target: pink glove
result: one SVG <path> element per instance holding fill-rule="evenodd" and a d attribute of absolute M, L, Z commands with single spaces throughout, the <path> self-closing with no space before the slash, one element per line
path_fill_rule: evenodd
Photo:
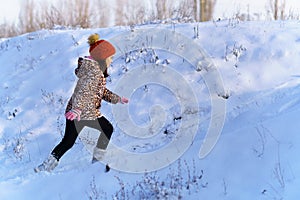
<path fill-rule="evenodd" d="M 123 104 L 130 102 L 129 101 L 127 98 L 123 97 L 121 97 L 119 102 Z"/>
<path fill-rule="evenodd" d="M 77 118 L 78 121 L 80 121 L 80 119 L 81 111 L 78 109 L 73 109 L 69 111 L 65 114 L 66 119 L 73 121 L 73 120 Z"/>

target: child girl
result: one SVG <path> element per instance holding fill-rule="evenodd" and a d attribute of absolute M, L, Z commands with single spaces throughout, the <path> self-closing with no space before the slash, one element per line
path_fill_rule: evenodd
<path fill-rule="evenodd" d="M 64 136 L 61 141 L 53 150 L 47 159 L 35 169 L 36 172 L 43 171 L 52 171 L 57 166 L 60 159 L 74 144 L 78 136 L 78 135 L 85 126 L 97 129 L 101 132 L 93 153 L 93 161 L 103 158 L 107 147 L 113 132 L 113 126 L 100 112 L 101 103 L 102 99 L 114 104 L 121 103 L 129 103 L 127 98 L 118 96 L 106 88 L 106 77 L 108 76 L 107 71 L 113 60 L 113 56 L 116 51 L 113 45 L 109 42 L 102 39 L 100 40 L 98 34 L 93 34 L 88 37 L 88 42 L 90 46 L 89 50 L 90 56 L 78 59 L 78 66 L 75 72 L 78 78 L 76 86 L 67 106 L 65 114 L 66 119 L 66 123 Z"/>

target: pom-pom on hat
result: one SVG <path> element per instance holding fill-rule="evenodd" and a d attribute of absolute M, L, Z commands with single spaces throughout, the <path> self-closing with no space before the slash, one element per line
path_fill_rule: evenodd
<path fill-rule="evenodd" d="M 92 58 L 98 61 L 100 60 L 104 60 L 109 57 L 115 54 L 116 51 L 114 47 L 111 43 L 107 41 L 102 39 L 100 41 L 100 36 L 96 33 L 91 35 L 90 35 L 88 39 L 88 44 L 89 42 L 90 47 L 89 51 Z"/>

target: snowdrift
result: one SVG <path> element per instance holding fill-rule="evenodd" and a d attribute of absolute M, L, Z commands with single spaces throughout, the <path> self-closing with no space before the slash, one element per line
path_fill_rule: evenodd
<path fill-rule="evenodd" d="M 298 116 L 300 109 L 300 42 L 298 21 L 255 22 L 240 22 L 235 19 L 215 22 L 179 24 L 151 24 L 132 27 L 115 27 L 99 29 L 69 29 L 43 30 L 11 38 L 0 39 L 0 199 L 176 199 L 295 199 L 299 196 L 300 160 L 298 156 L 300 145 Z M 111 68 L 107 87 L 124 95 L 130 95 L 130 104 L 125 109 L 128 115 L 122 115 L 117 120 L 114 112 L 124 108 L 117 108 L 104 102 L 102 106 L 102 113 L 113 123 L 115 130 L 111 143 L 124 151 L 143 156 L 155 152 L 164 152 L 148 163 L 143 163 L 126 156 L 124 160 L 118 158 L 112 153 L 115 162 L 125 166 L 155 165 L 162 158 L 175 158 L 151 172 L 133 173 L 112 167 L 110 171 L 105 173 L 105 163 L 91 164 L 91 155 L 86 147 L 84 139 L 78 140 L 73 148 L 65 154 L 60 163 L 53 173 L 34 174 L 33 168 L 45 159 L 56 144 L 61 140 L 64 130 L 64 109 L 76 83 L 74 72 L 78 56 L 88 55 L 87 37 L 93 33 L 99 33 L 101 37 L 109 40 L 141 29 L 146 30 L 165 30 L 181 36 L 192 42 L 190 47 L 198 45 L 221 77 L 209 77 L 209 84 L 204 77 L 206 63 L 194 64 L 188 61 L 182 54 L 190 48 L 177 40 L 178 43 L 166 45 L 162 48 L 153 44 L 153 38 L 147 36 L 131 46 L 124 40 L 119 40 L 115 45 L 126 46 L 119 53 Z M 199 158 L 199 150 L 204 143 L 209 127 L 214 125 L 213 116 L 224 114 L 224 123 L 216 143 L 206 156 Z M 144 68 L 150 76 L 148 81 L 139 77 L 147 75 L 137 74 L 127 81 L 123 89 L 119 84 L 136 70 Z M 208 85 L 212 83 L 222 84 L 222 93 L 210 89 Z M 214 107 L 214 98 L 221 98 L 226 107 Z M 129 115 L 131 122 L 130 129 L 132 136 L 125 133 L 126 126 Z M 194 99 L 198 103 L 185 109 L 190 99 Z M 175 145 L 174 149 L 169 148 L 172 141 L 183 141 Z M 190 93 L 180 93 L 182 88 L 189 88 Z M 87 129 L 86 135 L 100 134 Z M 169 36 L 161 41 L 174 41 Z M 174 79 L 175 75 L 170 76 L 170 72 L 178 74 L 178 79 Z M 146 130 L 141 137 L 137 130 Z M 179 145 L 186 143 L 190 144 L 186 148 Z M 182 124 L 188 124 L 183 131 Z M 183 134 L 179 138 L 179 129 Z M 177 48 L 171 50 L 171 45 Z M 165 76 L 155 76 L 161 73 Z M 190 135 L 188 140 L 183 139 Z"/>

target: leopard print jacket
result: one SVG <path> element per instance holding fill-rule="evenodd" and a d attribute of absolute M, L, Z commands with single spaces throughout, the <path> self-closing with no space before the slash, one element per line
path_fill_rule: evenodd
<path fill-rule="evenodd" d="M 78 62 L 78 66 L 75 73 L 79 79 L 78 80 L 76 86 L 72 95 L 67 105 L 66 109 L 66 113 L 72 109 L 77 109 L 81 110 L 81 120 L 93 120 L 101 116 L 100 108 L 102 99 L 108 102 L 115 104 L 120 101 L 120 97 L 112 92 L 106 88 L 106 79 L 103 73 L 100 69 L 98 62 L 87 58 L 79 58 Z"/>

